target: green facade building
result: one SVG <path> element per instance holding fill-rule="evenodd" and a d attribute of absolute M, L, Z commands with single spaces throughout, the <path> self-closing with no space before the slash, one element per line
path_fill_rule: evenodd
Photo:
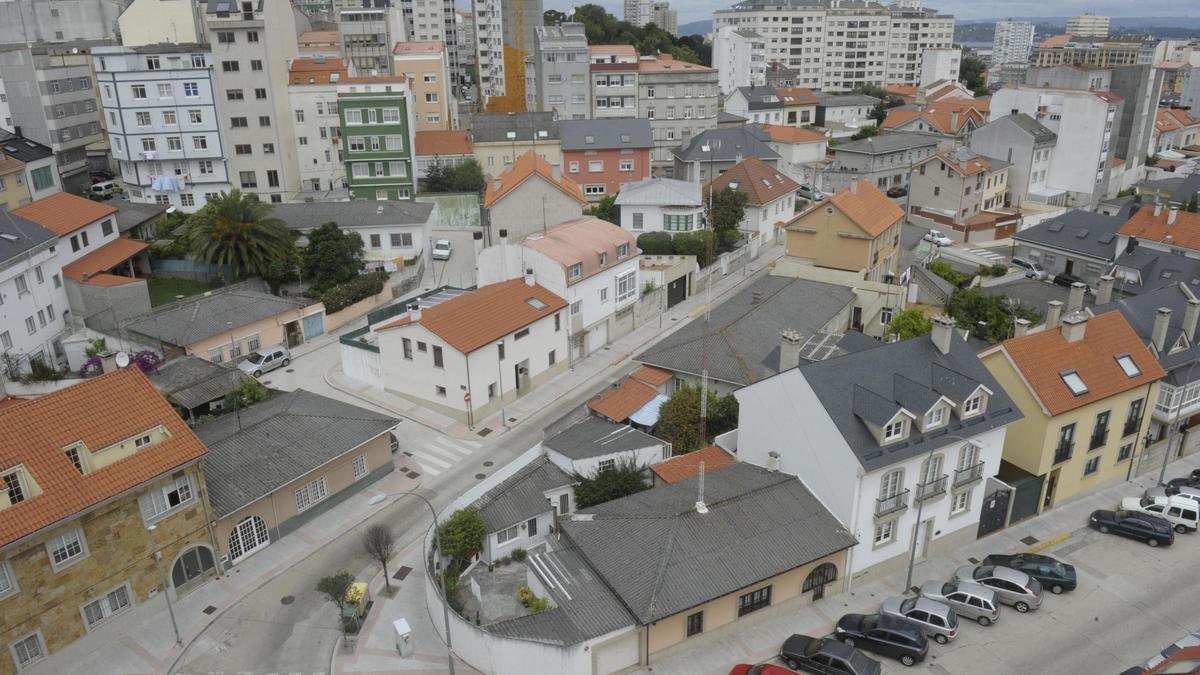
<path fill-rule="evenodd" d="M 411 200 L 416 191 L 413 156 L 415 137 L 415 121 L 413 117 L 412 94 L 404 77 L 343 78 L 338 84 L 337 91 L 346 182 L 353 199 L 390 200 Z"/>

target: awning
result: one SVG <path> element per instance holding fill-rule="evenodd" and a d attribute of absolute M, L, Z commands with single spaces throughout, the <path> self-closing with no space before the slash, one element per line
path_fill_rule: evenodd
<path fill-rule="evenodd" d="M 148 248 L 148 244 L 139 240 L 119 238 L 108 243 L 96 250 L 74 261 L 63 268 L 63 273 L 66 278 L 82 283 L 90 283 L 94 277 L 105 276 L 117 276 L 105 274 Z M 136 281 L 137 279 L 129 277 L 128 282 Z"/>
<path fill-rule="evenodd" d="M 652 427 L 658 422 L 661 406 L 670 398 L 663 395 L 656 395 L 656 397 L 629 416 L 629 422 L 645 427 Z"/>

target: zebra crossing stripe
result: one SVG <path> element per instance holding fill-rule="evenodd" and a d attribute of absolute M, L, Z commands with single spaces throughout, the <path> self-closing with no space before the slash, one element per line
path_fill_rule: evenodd
<path fill-rule="evenodd" d="M 442 469 L 450 468 L 451 463 L 437 457 L 422 453 L 414 453 L 417 461 L 423 464 L 427 462 L 432 464 Z"/>
<path fill-rule="evenodd" d="M 434 445 L 438 446 L 438 449 L 448 450 L 458 457 L 467 457 L 473 454 L 475 450 L 461 447 L 457 443 L 438 437 L 434 438 Z"/>

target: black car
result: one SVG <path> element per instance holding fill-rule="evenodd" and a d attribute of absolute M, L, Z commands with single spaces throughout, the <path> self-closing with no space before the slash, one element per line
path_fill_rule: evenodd
<path fill-rule="evenodd" d="M 848 646 L 855 647 L 884 656 L 897 659 L 905 666 L 911 666 L 925 659 L 928 650 L 927 639 L 921 627 L 913 622 L 897 617 L 877 613 L 875 614 L 846 614 L 838 622 L 835 629 L 836 637 Z"/>
<path fill-rule="evenodd" d="M 1034 554 L 990 554 L 980 564 L 1007 567 L 1022 572 L 1038 580 L 1043 586 L 1055 594 L 1075 589 L 1077 585 L 1077 575 L 1074 566 L 1060 562 L 1051 557 Z"/>
<path fill-rule="evenodd" d="M 908 194 L 908 190 L 905 188 L 900 186 L 896 186 L 891 188 L 886 191 L 886 196 L 890 198 L 897 198 L 906 196 Z"/>
<path fill-rule="evenodd" d="M 1069 287 L 1076 283 L 1084 283 L 1080 278 L 1072 274 L 1066 273 L 1058 273 L 1053 278 L 1053 284 L 1062 286 Z"/>
<path fill-rule="evenodd" d="M 1188 476 L 1172 479 L 1168 482 L 1168 486 L 1173 487 L 1185 486 L 1190 487 L 1200 487 L 1200 469 L 1194 469 Z"/>
<path fill-rule="evenodd" d="M 882 670 L 881 664 L 856 649 L 830 638 L 816 638 L 804 635 L 794 634 L 786 640 L 779 655 L 789 668 L 806 672 L 833 675 L 879 675 Z"/>
<path fill-rule="evenodd" d="M 1152 547 L 1163 545 L 1171 545 L 1174 541 L 1174 532 L 1171 523 L 1159 517 L 1133 511 L 1115 510 L 1096 510 L 1091 514 L 1089 525 L 1103 533 L 1112 533 L 1143 541 Z"/>

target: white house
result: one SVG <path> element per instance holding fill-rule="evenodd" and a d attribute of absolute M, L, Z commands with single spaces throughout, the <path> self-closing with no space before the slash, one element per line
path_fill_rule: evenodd
<path fill-rule="evenodd" d="M 796 475 L 859 540 L 847 562 L 851 575 L 880 574 L 898 569 L 908 561 L 911 543 L 916 535 L 918 560 L 976 538 L 987 478 L 999 469 L 1006 427 L 1022 417 L 1017 407 L 955 331 L 951 319 L 937 318 L 931 336 L 914 338 L 790 369 L 735 391 L 740 406 L 737 455 L 739 460 Z"/>
<path fill-rule="evenodd" d="M 500 244 L 478 252 L 477 277 L 480 288 L 520 277 L 531 270 L 539 285 L 565 300 L 569 306 L 570 359 L 591 353 L 633 329 L 633 307 L 640 296 L 639 269 L 639 252 L 634 236 L 620 227 L 593 217 L 582 217 L 551 227 L 540 233 L 527 236 L 517 244 L 508 244 L 506 230 L 500 230 Z"/>
<path fill-rule="evenodd" d="M 767 145 L 780 155 L 776 165 L 780 172 L 798 182 L 821 189 L 820 180 L 820 171 L 827 164 L 828 136 L 810 129 L 784 125 L 764 124 L 761 130 L 768 136 Z"/>
<path fill-rule="evenodd" d="M 562 430 L 544 441 L 543 446 L 550 461 L 569 474 L 589 476 L 594 473 L 615 468 L 622 462 L 631 462 L 638 467 L 647 467 L 670 458 L 672 450 L 671 444 L 624 424 L 619 424 L 597 417 L 588 417 Z"/>
<path fill-rule="evenodd" d="M 853 135 L 860 127 L 876 124 L 875 120 L 870 115 L 880 99 L 866 95 L 817 93 L 817 126 L 827 129 L 835 139 Z"/>
<path fill-rule="evenodd" d="M 699 183 L 659 177 L 648 179 L 622 186 L 615 203 L 620 207 L 621 227 L 636 236 L 648 232 L 666 231 L 670 233 L 699 231 L 704 228 L 704 204 Z"/>
<path fill-rule="evenodd" d="M 0 351 L 5 355 L 7 363 L 0 363 L 0 369 L 6 369 L 10 364 L 19 370 L 28 370 L 29 361 L 39 358 L 48 365 L 58 364 L 63 353 L 60 340 L 67 331 L 68 302 L 55 247 L 60 240 L 51 230 L 0 209 Z"/>
<path fill-rule="evenodd" d="M 747 86 L 739 87 L 731 92 L 725 100 L 725 112 L 730 113 L 757 123 L 781 124 L 785 122 L 784 113 L 784 102 L 775 88 L 766 86 Z"/>
<path fill-rule="evenodd" d="M 544 454 L 534 459 L 470 504 L 482 517 L 487 533 L 480 555 L 483 562 L 489 563 L 512 555 L 512 551 L 518 548 L 528 551 L 543 544 L 547 535 L 554 531 L 558 517 L 572 512 L 574 504 L 574 479 Z"/>
<path fill-rule="evenodd" d="M 404 265 L 405 261 L 421 255 L 432 235 L 431 227 L 435 217 L 435 205 L 410 201 L 384 200 L 355 200 L 345 201 L 274 204 L 273 215 L 282 220 L 289 229 L 305 234 L 329 222 L 336 222 L 342 230 L 358 233 L 363 242 L 366 269 L 385 269 L 391 271 Z"/>
<path fill-rule="evenodd" d="M 727 97 L 739 87 L 760 86 L 765 85 L 766 71 L 766 40 L 756 32 L 729 26 L 721 26 L 713 37 L 712 64 L 718 70 L 720 93 Z"/>
<path fill-rule="evenodd" d="M 382 386 L 388 391 L 464 422 L 482 418 L 539 386 L 567 368 L 568 332 L 565 299 L 536 282 L 534 273 L 521 278 L 490 284 L 424 309 L 415 304 L 402 318 L 370 327 L 378 349 Z"/>
<path fill-rule="evenodd" d="M 762 244 L 774 241 L 776 232 L 794 216 L 796 194 L 799 184 L 770 165 L 755 157 L 750 157 L 717 177 L 705 188 L 719 192 L 728 188 L 747 194 L 744 218 L 739 227 L 747 236 L 758 235 Z"/>

